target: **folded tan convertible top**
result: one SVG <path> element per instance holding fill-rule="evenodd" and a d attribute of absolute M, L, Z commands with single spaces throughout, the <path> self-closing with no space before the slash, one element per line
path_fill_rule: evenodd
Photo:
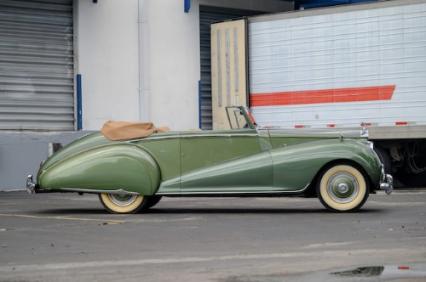
<path fill-rule="evenodd" d="M 135 122 L 117 121 L 108 121 L 102 126 L 101 132 L 104 136 L 106 138 L 110 140 L 116 141 L 121 140 L 128 140 L 148 137 L 154 133 L 161 132 L 165 132 L 170 130 L 166 127 L 156 128 L 153 123 L 149 122 L 145 123 L 141 122 L 139 123 Z"/>

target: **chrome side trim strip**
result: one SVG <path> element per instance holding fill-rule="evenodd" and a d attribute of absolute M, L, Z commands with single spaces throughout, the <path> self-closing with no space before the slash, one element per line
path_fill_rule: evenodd
<path fill-rule="evenodd" d="M 180 136 L 181 138 L 204 137 L 241 137 L 239 136 L 246 137 L 255 137 L 259 135 L 256 133 L 240 133 L 242 134 L 236 133 L 230 133 L 228 134 L 204 134 L 188 135 L 184 135 Z"/>
<path fill-rule="evenodd" d="M 173 139 L 186 138 L 191 138 L 212 137 L 255 137 L 259 135 L 256 133 L 251 134 L 247 133 L 240 133 L 242 134 L 237 133 L 221 134 L 217 134 L 211 133 L 213 134 L 200 134 L 188 135 L 168 136 L 151 136 L 147 138 L 127 140 L 126 142 L 142 141 L 144 140 L 148 141 L 153 140 Z"/>
<path fill-rule="evenodd" d="M 73 188 L 61 188 L 56 191 L 60 192 L 62 191 L 71 192 L 90 193 L 97 193 L 95 194 L 104 193 L 114 194 L 123 195 L 127 194 L 136 195 L 140 195 L 139 193 L 135 192 L 128 191 L 123 189 L 107 190 L 93 189 Z"/>
<path fill-rule="evenodd" d="M 156 193 L 155 195 L 165 195 L 163 196 L 172 195 L 176 196 L 179 195 L 183 196 L 188 195 L 219 195 L 217 196 L 224 195 L 240 195 L 259 194 L 257 195 L 266 194 L 296 194 L 304 192 L 309 186 L 310 184 L 309 182 L 306 186 L 301 189 L 292 191 L 275 190 L 273 191 L 270 190 L 266 191 L 193 191 L 183 192 L 185 191 L 167 192 L 168 191 Z"/>

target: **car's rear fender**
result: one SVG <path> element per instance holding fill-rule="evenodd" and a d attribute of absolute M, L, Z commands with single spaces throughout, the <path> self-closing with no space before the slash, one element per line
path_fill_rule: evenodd
<path fill-rule="evenodd" d="M 37 180 L 39 187 L 43 189 L 56 190 L 73 191 L 86 190 L 90 191 L 121 190 L 138 193 L 144 195 L 153 195 L 159 187 L 160 179 L 160 171 L 157 164 L 150 154 L 134 144 L 126 143 L 122 144 L 109 144 L 91 149 L 65 158 L 45 169 L 42 167 Z"/>

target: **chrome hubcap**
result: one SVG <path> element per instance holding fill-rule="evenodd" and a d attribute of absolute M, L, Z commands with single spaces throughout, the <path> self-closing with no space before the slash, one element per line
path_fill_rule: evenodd
<path fill-rule="evenodd" d="M 343 193 L 343 194 L 348 192 L 349 190 L 349 186 L 345 183 L 340 183 L 339 185 L 338 183 L 337 190 L 340 192 L 338 193 Z"/>
<path fill-rule="evenodd" d="M 327 184 L 327 192 L 330 197 L 336 202 L 341 203 L 349 203 L 358 195 L 359 191 L 359 184 L 356 178 L 352 174 L 344 172 L 339 172 L 331 176 Z"/>
<path fill-rule="evenodd" d="M 131 204 L 136 200 L 137 196 L 138 195 L 120 194 L 110 194 L 108 195 L 112 202 L 117 205 L 122 207 L 127 206 Z"/>

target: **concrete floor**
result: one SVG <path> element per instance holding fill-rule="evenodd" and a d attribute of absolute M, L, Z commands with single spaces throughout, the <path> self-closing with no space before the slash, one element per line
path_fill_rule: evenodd
<path fill-rule="evenodd" d="M 165 198 L 147 214 L 123 215 L 112 215 L 105 212 L 95 195 L 53 194 L 28 195 L 21 192 L 0 193 L 0 281 L 217 281 L 221 282 L 270 281 L 426 281 L 426 189 L 413 192 L 397 192 L 390 196 L 382 194 L 372 195 L 361 212 L 341 214 L 327 212 L 316 199 L 286 198 Z M 378 275 L 357 271 L 358 276 L 329 273 L 349 270 L 360 266 L 385 266 Z"/>

